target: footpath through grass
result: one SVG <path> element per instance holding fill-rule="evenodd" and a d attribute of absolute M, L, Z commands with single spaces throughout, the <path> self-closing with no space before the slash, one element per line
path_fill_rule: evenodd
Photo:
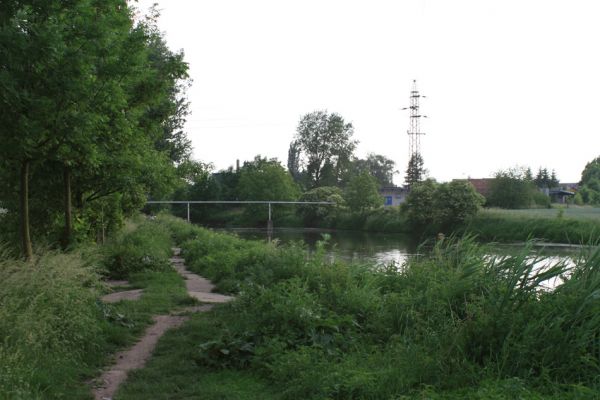
<path fill-rule="evenodd" d="M 544 265 L 544 259 L 533 258 L 529 247 L 508 256 L 491 257 L 485 248 L 467 239 L 442 241 L 429 253 L 402 266 L 351 265 L 327 260 L 323 246 L 310 258 L 301 244 L 282 246 L 249 241 L 195 227 L 176 219 L 163 217 L 181 246 L 189 268 L 215 281 L 222 290 L 237 293 L 237 300 L 196 318 L 187 326 L 166 335 L 147 368 L 135 374 L 116 398 L 133 399 L 152 393 L 153 398 L 266 399 L 584 399 L 600 398 L 600 250 L 591 247 L 572 264 Z M 565 282 L 553 290 L 545 288 L 549 281 L 560 277 Z"/>
<path fill-rule="evenodd" d="M 68 253 L 49 251 L 39 252 L 31 264 L 15 259 L 6 251 L 0 254 L 0 366 L 0 399 L 92 399 L 88 381 L 97 376 L 100 368 L 111 362 L 109 357 L 118 350 L 133 344 L 151 322 L 151 317 L 194 302 L 187 295 L 183 280 L 168 264 L 172 243 L 170 231 L 156 222 L 139 220 L 129 224 L 125 230 L 103 247 L 87 247 Z M 125 301 L 114 304 L 104 304 L 98 298 L 108 290 L 101 281 L 108 276 L 128 279 L 133 287 L 145 289 L 139 301 Z"/>

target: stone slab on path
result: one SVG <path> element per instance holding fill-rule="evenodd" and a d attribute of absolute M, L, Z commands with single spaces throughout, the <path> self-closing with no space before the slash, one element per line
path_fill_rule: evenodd
<path fill-rule="evenodd" d="M 143 293 L 143 289 L 135 289 L 131 290 L 111 293 L 101 297 L 101 300 L 106 303 L 114 303 L 118 302 L 122 300 L 138 300 Z"/>
<path fill-rule="evenodd" d="M 212 303 L 188 307 L 176 311 L 171 315 L 153 316 L 154 323 L 146 331 L 141 339 L 130 349 L 117 353 L 116 358 L 116 363 L 106 371 L 98 379 L 93 390 L 94 400 L 111 400 L 121 384 L 127 379 L 128 372 L 132 370 L 142 368 L 151 356 L 154 349 L 159 339 L 167 330 L 181 326 L 190 317 L 181 314 L 197 312 L 207 312 L 217 303 L 223 303 L 231 301 L 233 297 L 211 292 L 215 286 L 208 280 L 187 270 L 183 259 L 179 257 L 180 249 L 173 248 L 174 256 L 171 260 L 172 265 L 185 280 L 188 295 L 195 298 L 204 303 Z M 122 292 L 112 293 L 101 298 L 106 302 L 115 302 L 125 299 L 131 300 L 139 298 L 144 290 L 137 289 Z M 119 283 L 114 286 L 123 286 Z"/>
<path fill-rule="evenodd" d="M 211 292 L 216 288 L 209 280 L 190 271 L 186 268 L 184 259 L 178 255 L 182 251 L 178 248 L 173 248 L 174 258 L 173 256 L 170 260 L 173 266 L 176 270 L 185 280 L 186 288 L 189 295 L 204 303 L 225 303 L 233 300 L 233 297 L 221 294 L 213 293 Z"/>

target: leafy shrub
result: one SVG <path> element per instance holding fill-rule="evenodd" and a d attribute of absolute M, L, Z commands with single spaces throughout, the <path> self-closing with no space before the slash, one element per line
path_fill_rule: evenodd
<path fill-rule="evenodd" d="M 163 225 L 155 221 L 148 220 L 143 222 L 138 225 L 131 226 L 118 234 L 105 246 L 105 262 L 108 273 L 111 277 L 118 278 L 122 278 L 132 273 L 144 270 L 164 270 L 169 268 L 169 258 L 172 252 L 171 248 L 172 244 L 171 233 L 169 229 Z"/>

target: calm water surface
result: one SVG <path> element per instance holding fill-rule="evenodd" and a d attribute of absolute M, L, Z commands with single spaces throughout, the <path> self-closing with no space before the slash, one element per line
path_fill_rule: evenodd
<path fill-rule="evenodd" d="M 329 236 L 327 248 L 331 257 L 339 257 L 347 261 L 366 261 L 378 263 L 386 263 L 394 262 L 400 264 L 416 252 L 416 245 L 412 243 L 409 238 L 403 235 L 345 231 L 336 231 L 316 229 L 286 228 L 274 229 L 270 239 L 266 229 L 231 228 L 226 230 L 246 239 L 271 240 L 277 240 L 283 243 L 294 241 L 301 241 L 307 244 L 309 250 L 314 250 L 317 242 L 323 239 L 325 234 Z"/>
<path fill-rule="evenodd" d="M 243 238 L 259 240 L 277 240 L 283 243 L 294 241 L 302 241 L 307 244 L 309 250 L 314 250 L 317 241 L 322 240 L 324 235 L 330 236 L 327 247 L 331 258 L 339 257 L 347 261 L 365 261 L 383 264 L 394 262 L 400 265 L 408 258 L 417 253 L 417 244 L 412 241 L 406 235 L 364 232 L 336 231 L 316 229 L 284 228 L 274 229 L 270 238 L 266 229 L 240 228 L 231 228 L 225 230 L 234 233 Z M 579 254 L 580 249 L 559 245 L 555 247 L 536 248 L 534 252 L 546 256 L 545 265 L 559 262 L 563 260 L 570 262 Z M 523 247 L 522 243 L 513 245 L 496 245 L 491 247 L 493 255 L 500 256 L 510 254 Z"/>

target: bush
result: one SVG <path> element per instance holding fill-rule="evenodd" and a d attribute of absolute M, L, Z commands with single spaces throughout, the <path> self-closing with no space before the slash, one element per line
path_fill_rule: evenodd
<path fill-rule="evenodd" d="M 156 221 L 149 220 L 136 224 L 131 224 L 109 241 L 105 247 L 105 263 L 109 276 L 116 278 L 123 278 L 134 272 L 139 272 L 145 270 L 164 270 L 169 268 L 169 259 L 172 253 L 171 246 L 172 246 L 171 231 L 165 226 Z"/>
<path fill-rule="evenodd" d="M 341 189 L 334 187 L 319 187 L 303 193 L 300 197 L 298 201 L 307 202 L 318 202 L 322 201 L 336 203 L 333 205 L 298 205 L 296 211 L 298 215 L 302 217 L 304 226 L 317 227 L 327 226 L 338 212 L 338 208 L 344 205 L 344 201 Z"/>

